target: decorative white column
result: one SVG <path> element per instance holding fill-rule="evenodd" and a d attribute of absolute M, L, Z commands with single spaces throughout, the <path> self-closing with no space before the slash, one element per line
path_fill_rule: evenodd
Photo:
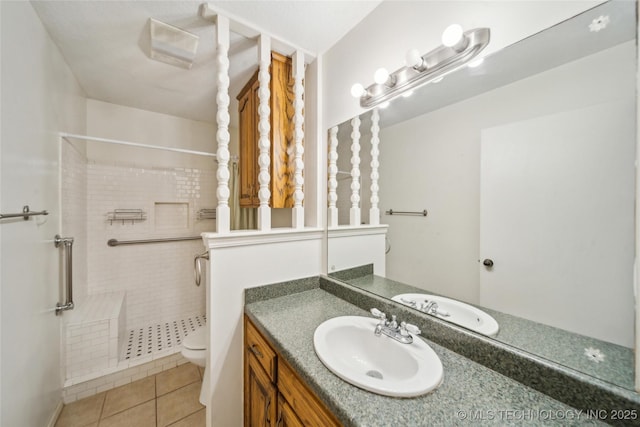
<path fill-rule="evenodd" d="M 358 116 L 351 120 L 352 128 L 353 129 L 351 134 L 352 140 L 351 150 L 352 154 L 351 161 L 352 168 L 351 173 L 352 180 L 351 185 L 352 194 L 350 199 L 352 204 L 350 210 L 350 226 L 359 226 L 361 222 L 361 213 L 359 205 L 360 200 L 360 196 L 359 192 L 360 188 L 360 158 L 359 154 L 360 150 L 360 142 L 359 144 L 360 134 L 359 127 L 361 122 Z"/>
<path fill-rule="evenodd" d="M 379 129 L 379 114 L 378 109 L 374 109 L 371 116 L 372 122 L 371 131 L 372 135 L 371 140 L 371 170 L 370 179 L 371 177 L 370 196 L 369 223 L 372 225 L 380 225 L 380 212 L 378 207 L 379 199 L 378 194 L 379 188 L 378 183 L 379 175 L 378 171 L 379 165 Z"/>
<path fill-rule="evenodd" d="M 217 106 L 217 114 L 216 118 L 218 129 L 216 134 L 217 144 L 217 159 L 218 163 L 217 174 L 218 185 L 217 190 L 218 205 L 216 212 L 216 232 L 222 234 L 230 233 L 230 210 L 228 202 L 230 194 L 229 184 L 230 174 L 228 165 L 230 157 L 228 146 L 230 139 L 228 128 L 230 120 L 229 109 L 229 60 L 228 56 L 229 42 L 229 19 L 217 14 L 216 19 L 216 41 L 217 49 L 216 53 L 217 71 L 217 94 L 216 98 Z"/>
<path fill-rule="evenodd" d="M 337 166 L 338 154 L 337 150 L 338 146 L 338 140 L 337 135 L 338 131 L 338 127 L 337 126 L 330 128 L 329 133 L 328 174 L 329 175 L 328 182 L 328 211 L 328 227 L 338 227 L 338 211 L 336 204 L 338 199 L 337 192 L 337 188 L 338 184 L 337 179 L 338 168 Z"/>
<path fill-rule="evenodd" d="M 294 172 L 294 183 L 295 187 L 293 196 L 294 202 L 294 206 L 292 212 L 292 228 L 304 228 L 304 209 L 303 205 L 304 195 L 303 189 L 304 179 L 303 175 L 304 165 L 303 157 L 304 151 L 303 141 L 304 137 L 304 118 L 303 114 L 304 108 L 304 89 L 303 82 L 305 70 L 304 57 L 304 53 L 298 50 L 294 53 L 293 58 L 294 98 L 294 133 L 295 149 Z"/>
<path fill-rule="evenodd" d="M 261 34 L 259 38 L 259 71 L 258 75 L 259 85 L 259 105 L 258 109 L 259 115 L 259 143 L 258 141 L 259 152 L 258 163 L 260 172 L 258 177 L 259 185 L 259 190 L 258 195 L 260 203 L 258 210 L 258 230 L 267 231 L 271 230 L 271 209 L 269 206 L 269 200 L 271 195 L 269 187 L 270 179 L 270 148 L 271 144 L 270 137 L 270 109 L 269 105 L 270 95 L 269 85 L 270 81 L 271 47 L 271 41 L 269 36 Z"/>

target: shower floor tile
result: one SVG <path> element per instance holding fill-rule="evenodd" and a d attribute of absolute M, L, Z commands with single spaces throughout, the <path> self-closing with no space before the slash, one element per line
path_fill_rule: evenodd
<path fill-rule="evenodd" d="M 163 353 L 173 348 L 179 347 L 187 334 L 206 324 L 206 315 L 197 315 L 186 318 L 130 330 L 127 335 L 120 359 L 122 361 L 135 361 L 136 359 L 151 356 L 158 353 Z"/>

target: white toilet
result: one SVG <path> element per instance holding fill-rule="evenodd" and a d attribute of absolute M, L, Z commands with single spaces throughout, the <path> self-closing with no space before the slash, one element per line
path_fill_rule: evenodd
<path fill-rule="evenodd" d="M 182 343 L 182 347 L 181 354 L 189 361 L 201 367 L 205 367 L 202 386 L 199 399 L 200 403 L 207 406 L 208 402 L 206 397 L 210 382 L 206 366 L 207 346 L 207 326 L 202 326 L 191 332 L 185 337 Z"/>
<path fill-rule="evenodd" d="M 182 348 L 181 352 L 184 357 L 191 362 L 201 367 L 205 367 L 207 344 L 206 346 L 207 338 L 206 336 L 207 330 L 206 326 L 202 326 L 187 334 L 182 343 Z"/>

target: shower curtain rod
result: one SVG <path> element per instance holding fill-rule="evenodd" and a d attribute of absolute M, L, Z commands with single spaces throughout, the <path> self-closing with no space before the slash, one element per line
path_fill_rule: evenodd
<path fill-rule="evenodd" d="M 64 133 L 60 133 L 60 137 L 67 139 L 71 138 L 74 139 L 82 139 L 82 140 L 99 142 L 143 148 L 162 150 L 166 151 L 205 156 L 217 158 L 217 154 L 213 153 L 191 150 L 177 148 L 157 146 L 126 141 L 121 140 L 111 139 L 74 134 Z M 237 160 L 237 156 L 231 156 L 231 160 Z"/>

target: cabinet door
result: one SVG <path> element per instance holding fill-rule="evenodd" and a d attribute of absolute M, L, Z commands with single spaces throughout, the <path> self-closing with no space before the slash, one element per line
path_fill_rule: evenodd
<path fill-rule="evenodd" d="M 300 422 L 306 426 L 320 426 L 327 427 L 336 426 L 341 426 L 340 422 L 334 416 L 294 372 L 292 368 L 282 359 L 278 357 L 278 366 L 277 385 L 279 392 L 291 407 Z"/>
<path fill-rule="evenodd" d="M 255 137 L 256 131 L 254 116 L 255 107 L 254 103 L 253 92 L 250 88 L 239 100 L 239 149 L 240 153 L 239 182 L 239 203 L 241 207 L 254 207 L 254 194 L 257 190 L 254 189 L 256 178 L 257 160 L 255 147 L 257 146 Z"/>
<path fill-rule="evenodd" d="M 278 416 L 277 427 L 304 427 L 304 425 L 299 419 L 293 410 L 280 394 L 278 397 Z"/>
<path fill-rule="evenodd" d="M 252 353 L 245 351 L 245 392 L 244 414 L 245 422 L 245 427 L 275 427 L 277 419 L 276 416 L 277 404 L 276 400 L 277 390 Z"/>
<path fill-rule="evenodd" d="M 294 129 L 294 110 L 293 106 L 294 94 L 293 88 L 294 82 L 292 74 L 292 59 L 272 52 L 271 79 L 271 97 L 270 101 L 271 117 L 271 181 L 272 204 L 274 208 L 293 208 L 293 194 L 295 187 L 293 180 L 293 167 Z"/>

